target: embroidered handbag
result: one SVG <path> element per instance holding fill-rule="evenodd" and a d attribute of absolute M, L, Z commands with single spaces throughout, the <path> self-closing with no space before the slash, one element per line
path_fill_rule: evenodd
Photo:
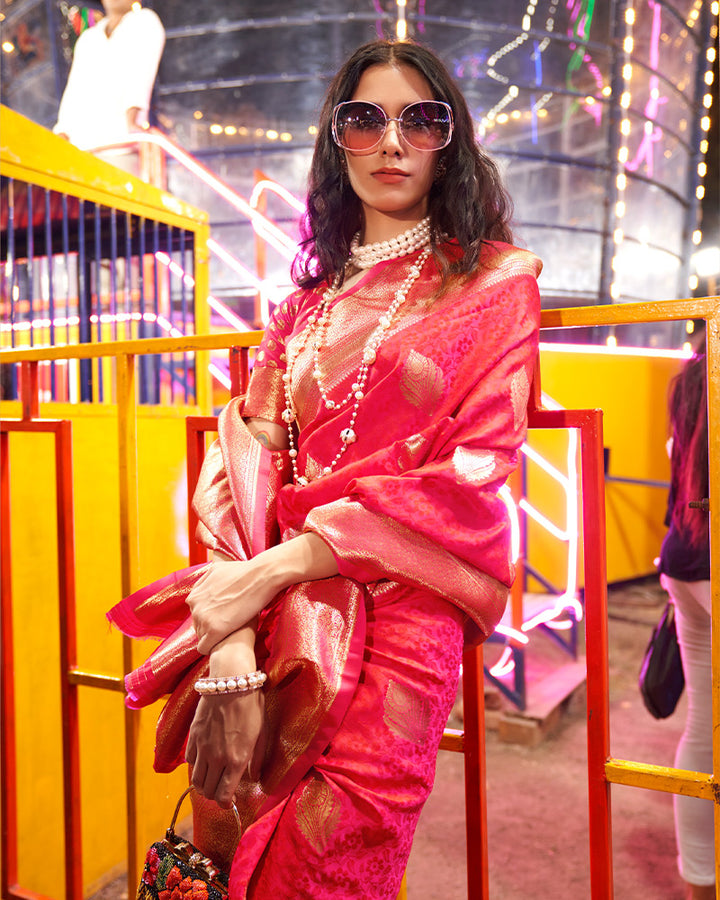
<path fill-rule="evenodd" d="M 177 804 L 169 827 L 163 840 L 153 843 L 148 851 L 137 893 L 137 900 L 170 900 L 174 897 L 185 896 L 194 900 L 228 900 L 228 874 L 221 871 L 190 842 L 175 833 L 175 825 L 181 804 L 193 788 L 188 788 L 181 796 Z M 239 831 L 240 823 L 237 808 L 233 805 Z"/>
<path fill-rule="evenodd" d="M 668 602 L 647 646 L 640 671 L 639 684 L 645 706 L 654 717 L 660 719 L 670 716 L 675 709 L 684 687 L 684 676 L 677 638 L 674 614 L 674 604 Z"/>

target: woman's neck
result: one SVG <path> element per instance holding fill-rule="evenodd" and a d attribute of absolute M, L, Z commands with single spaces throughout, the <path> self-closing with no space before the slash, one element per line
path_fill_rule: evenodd
<path fill-rule="evenodd" d="M 360 237 L 361 244 L 372 244 L 377 242 L 390 240 L 417 225 L 427 214 L 425 210 L 400 218 L 391 217 L 371 211 L 366 209 L 364 225 Z"/>

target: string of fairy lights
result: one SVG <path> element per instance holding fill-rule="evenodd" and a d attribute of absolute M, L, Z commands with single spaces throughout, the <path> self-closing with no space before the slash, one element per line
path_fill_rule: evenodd
<path fill-rule="evenodd" d="M 627 211 L 628 176 L 636 171 L 645 153 L 650 151 L 653 144 L 661 135 L 655 116 L 662 101 L 657 73 L 659 61 L 659 43 L 663 36 L 659 28 L 661 11 L 660 4 L 653 4 L 653 24 L 650 45 L 650 89 L 642 125 L 634 125 L 629 113 L 633 102 L 633 55 L 635 47 L 636 8 L 630 3 L 625 12 L 625 31 L 622 48 L 623 57 L 622 74 L 623 87 L 619 102 L 622 113 L 619 124 L 619 145 L 617 157 L 615 186 L 617 192 L 614 211 L 616 223 L 613 236 L 616 251 L 611 264 L 614 274 L 618 269 L 619 251 L 625 239 L 623 224 Z M 698 149 L 696 199 L 701 202 L 705 195 L 704 181 L 708 170 L 706 159 L 709 146 L 708 135 L 711 125 L 710 113 L 713 103 L 712 85 L 714 80 L 713 65 L 715 61 L 718 27 L 716 22 L 711 29 L 712 44 L 706 51 L 704 81 L 706 90 L 702 98 L 703 114 L 700 121 L 701 136 Z M 704 0 L 696 0 L 685 23 L 688 30 L 696 27 Z M 634 159 L 630 159 L 631 139 L 635 138 L 634 129 L 642 127 L 643 133 L 639 140 L 631 141 L 639 146 Z M 610 296 L 615 302 L 621 298 L 621 287 L 616 279 L 610 285 Z M 701 227 L 696 227 L 692 235 L 693 244 L 698 247 L 703 237 Z M 720 2 L 713 0 L 711 7 L 712 16 L 717 20 L 720 10 Z M 688 286 L 692 291 L 698 287 L 698 276 L 691 274 Z"/>
<path fill-rule="evenodd" d="M 659 112 L 667 97 L 662 97 L 659 74 L 661 44 L 673 40 L 662 28 L 662 5 L 644 0 L 628 0 L 624 16 L 624 34 L 621 51 L 622 87 L 618 102 L 620 112 L 617 157 L 615 161 L 615 188 L 612 275 L 608 290 L 611 299 L 618 302 L 622 297 L 620 254 L 626 238 L 625 224 L 628 208 L 628 189 L 633 175 L 642 163 L 646 174 L 652 177 L 653 156 L 662 137 Z M 499 129 L 526 119 L 535 124 L 549 115 L 547 106 L 554 93 L 546 89 L 539 97 L 519 87 L 503 69 L 503 60 L 519 50 L 530 57 L 538 74 L 537 85 L 541 84 L 542 60 L 558 27 L 558 10 L 562 5 L 567 22 L 564 29 L 571 40 L 572 56 L 567 68 L 566 87 L 573 88 L 573 75 L 584 68 L 595 83 L 595 90 L 577 102 L 600 125 L 603 104 L 612 103 L 612 88 L 587 50 L 596 0 L 545 0 L 528 0 L 516 34 L 489 54 L 482 67 L 475 59 L 473 71 L 502 87 L 502 94 L 492 107 L 478 114 L 477 127 L 479 138 L 485 142 L 497 137 Z M 192 114 L 197 128 L 206 129 L 213 138 L 246 141 L 255 145 L 303 143 L 314 139 L 318 126 L 311 124 L 301 131 L 209 120 L 201 109 L 196 109 Z M 699 147 L 690 147 L 697 166 L 695 196 L 698 203 L 704 199 L 713 94 L 713 65 L 716 54 L 720 0 L 712 0 L 710 6 L 714 23 L 711 27 L 711 40 L 706 51 Z M 639 26 L 646 39 L 648 13 L 652 20 L 648 60 L 644 60 L 641 74 L 634 80 L 636 31 Z M 694 0 L 684 24 L 687 30 L 675 38 L 678 48 L 690 30 L 697 28 L 705 0 Z M 395 33 L 398 40 L 408 37 L 407 0 L 395 0 L 396 14 Z M 643 71 L 648 71 L 648 96 L 641 116 L 633 108 L 633 95 L 644 94 Z M 699 223 L 692 233 L 693 246 L 699 247 L 704 237 Z M 9 55 L 17 50 L 11 39 L 5 39 L 0 46 Z M 694 291 L 698 285 L 698 275 L 690 274 L 688 287 Z M 417 13 L 425 10 L 424 0 L 418 0 Z M 688 129 L 687 121 L 681 121 L 680 129 Z M 379 14 L 383 12 L 378 1 L 374 3 Z M 643 234 L 633 235 L 642 242 Z"/>

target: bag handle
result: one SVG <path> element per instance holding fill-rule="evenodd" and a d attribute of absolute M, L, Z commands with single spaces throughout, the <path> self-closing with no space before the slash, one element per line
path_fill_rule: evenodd
<path fill-rule="evenodd" d="M 192 785 L 191 785 L 182 793 L 176 805 L 168 831 L 170 833 L 175 834 L 175 826 L 181 805 L 185 799 L 194 789 Z M 236 821 L 238 829 L 238 838 L 242 837 L 242 830 L 238 809 L 233 799 L 232 808 Z"/>

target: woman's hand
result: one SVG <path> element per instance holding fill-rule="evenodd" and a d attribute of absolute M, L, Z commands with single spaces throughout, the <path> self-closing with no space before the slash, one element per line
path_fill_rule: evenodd
<path fill-rule="evenodd" d="M 207 654 L 227 636 L 244 626 L 269 604 L 280 591 L 292 584 L 333 576 L 338 572 L 337 563 L 328 545 L 316 534 L 308 532 L 262 552 L 249 561 L 214 560 L 207 572 L 191 591 L 187 599 L 198 640 L 198 652 Z"/>
<path fill-rule="evenodd" d="M 230 807 L 233 796 L 246 769 L 251 778 L 259 777 L 267 741 L 264 712 L 264 692 L 260 689 L 246 693 L 233 693 L 201 697 L 190 729 L 185 759 L 193 766 L 192 784 L 202 795 L 224 807 Z M 215 647 L 210 655 L 210 677 L 218 677 L 244 674 L 255 671 L 257 665 L 254 650 L 256 622 L 252 623 L 228 637 Z"/>
<path fill-rule="evenodd" d="M 246 625 L 272 600 L 279 589 L 269 577 L 263 577 L 261 555 L 250 561 L 214 560 L 207 572 L 191 591 L 186 601 L 191 611 L 193 624 L 198 638 L 198 651 L 206 655 L 224 638 Z"/>
<path fill-rule="evenodd" d="M 238 693 L 201 697 L 190 729 L 185 759 L 192 765 L 192 785 L 207 799 L 215 800 L 220 806 L 228 809 L 246 768 L 251 779 L 258 779 L 267 742 L 264 711 L 264 695 L 261 689 L 244 694 Z"/>

